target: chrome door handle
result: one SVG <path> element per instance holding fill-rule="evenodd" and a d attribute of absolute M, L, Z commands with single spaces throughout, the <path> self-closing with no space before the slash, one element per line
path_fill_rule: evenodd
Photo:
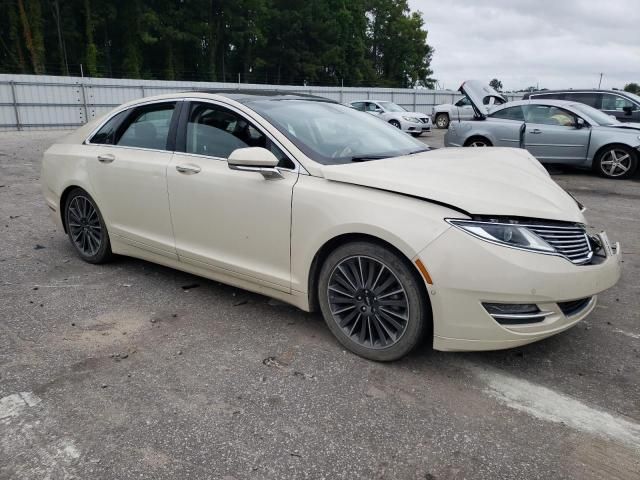
<path fill-rule="evenodd" d="M 538 129 L 534 129 L 529 132 L 532 134 L 541 134 L 542 132 L 542 131 Z"/>
<path fill-rule="evenodd" d="M 188 165 L 178 165 L 176 166 L 176 170 L 180 173 L 190 175 L 199 173 L 201 170 L 201 168 L 195 165 L 191 165 L 187 164 Z"/>
<path fill-rule="evenodd" d="M 111 154 L 104 154 L 102 155 L 98 155 L 97 158 L 99 162 L 104 163 L 111 163 L 115 160 L 115 156 Z"/>

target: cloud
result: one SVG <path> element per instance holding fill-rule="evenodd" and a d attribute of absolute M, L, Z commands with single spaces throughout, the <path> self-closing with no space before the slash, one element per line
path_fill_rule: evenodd
<path fill-rule="evenodd" d="M 601 88 L 621 88 L 628 82 L 640 82 L 640 6 L 636 0 L 540 0 L 533 2 L 506 0 L 448 0 L 409 0 L 411 9 L 422 11 L 428 33 L 428 43 L 435 48 L 432 66 L 435 76 L 446 88 L 457 89 L 462 81 L 473 78 L 488 81 L 495 77 L 501 80 L 505 89 L 518 89 L 537 85 L 548 88 L 597 88 L 600 72 L 604 74 Z"/>

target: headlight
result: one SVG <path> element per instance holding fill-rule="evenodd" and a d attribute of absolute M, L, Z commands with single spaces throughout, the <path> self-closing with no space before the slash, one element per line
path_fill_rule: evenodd
<path fill-rule="evenodd" d="M 413 117 L 403 116 L 402 118 L 406 121 L 413 123 L 420 123 L 422 122 L 418 119 Z"/>
<path fill-rule="evenodd" d="M 481 239 L 489 242 L 512 247 L 539 252 L 556 252 L 554 248 L 526 227 L 517 224 L 450 219 L 446 219 L 447 222 L 463 231 Z"/>

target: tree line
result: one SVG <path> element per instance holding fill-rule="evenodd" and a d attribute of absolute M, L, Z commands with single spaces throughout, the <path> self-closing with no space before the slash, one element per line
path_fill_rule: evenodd
<path fill-rule="evenodd" d="M 433 50 L 428 44 L 422 13 L 410 11 L 406 0 L 0 0 L 0 72 L 63 75 L 80 75 L 80 63 L 85 76 L 135 78 L 286 84 L 361 85 L 397 87 L 422 86 L 432 87 L 434 83 L 430 66 Z"/>

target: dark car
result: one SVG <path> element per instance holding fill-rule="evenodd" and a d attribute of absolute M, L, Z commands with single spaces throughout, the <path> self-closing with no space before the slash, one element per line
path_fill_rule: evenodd
<path fill-rule="evenodd" d="M 621 122 L 640 122 L 640 96 L 636 95 L 632 93 L 618 90 L 547 90 L 527 93 L 523 96 L 523 100 L 531 99 L 546 100 L 565 100 L 587 104 L 588 105 L 614 117 Z"/>

